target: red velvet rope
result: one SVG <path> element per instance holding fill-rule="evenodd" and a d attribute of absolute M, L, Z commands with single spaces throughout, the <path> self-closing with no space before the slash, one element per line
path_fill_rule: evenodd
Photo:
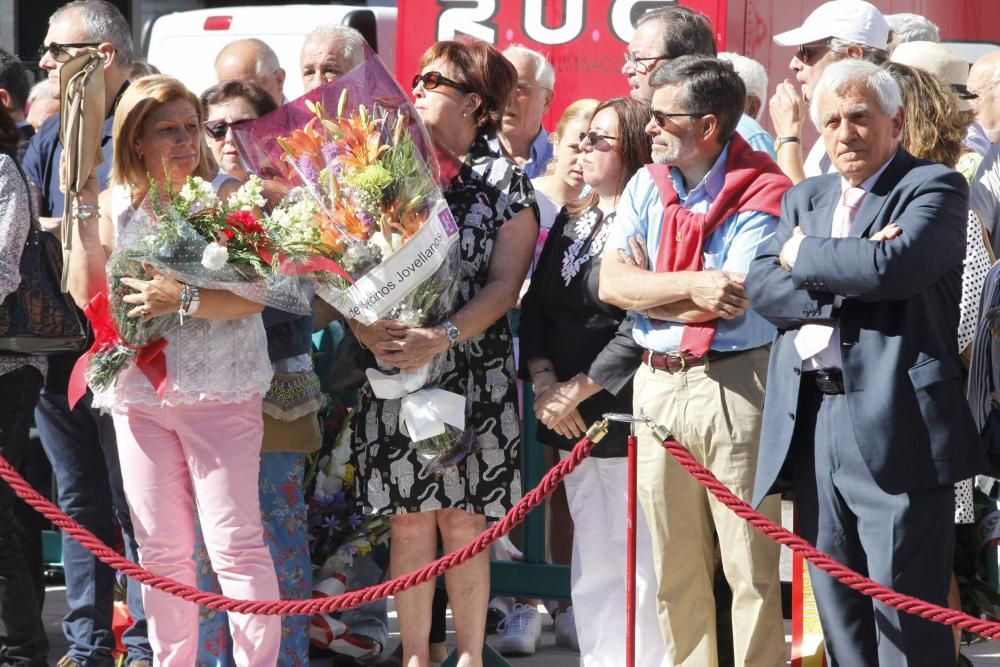
<path fill-rule="evenodd" d="M 412 573 L 378 585 L 329 597 L 306 600 L 280 601 L 258 601 L 238 600 L 204 592 L 151 572 L 117 554 L 38 493 L 0 455 L 0 475 L 23 500 L 73 537 L 107 565 L 153 588 L 215 610 L 261 615 L 314 615 L 357 606 L 392 595 L 429 581 L 476 556 L 522 521 L 530 511 L 552 493 L 558 483 L 589 455 L 595 443 L 585 436 L 576 445 L 570 456 L 556 464 L 529 493 L 502 519 L 468 545 L 441 558 Z M 756 511 L 736 496 L 678 442 L 669 438 L 662 444 L 679 464 L 722 503 L 764 535 L 800 554 L 807 560 L 848 586 L 891 607 L 940 623 L 953 626 L 992 639 L 1000 638 L 1000 623 L 981 619 L 898 593 L 838 563 L 802 539 Z"/>
<path fill-rule="evenodd" d="M 675 460 L 722 503 L 757 530 L 772 540 L 788 547 L 808 561 L 850 587 L 891 607 L 939 623 L 953 626 L 992 639 L 1000 638 L 1000 623 L 977 618 L 963 612 L 950 609 L 899 593 L 849 569 L 816 549 L 805 540 L 772 521 L 755 510 L 735 495 L 715 477 L 713 473 L 698 462 L 684 446 L 675 440 L 669 439 L 662 443 Z"/>
<path fill-rule="evenodd" d="M 549 470 L 536 487 L 526 494 L 507 514 L 471 543 L 434 561 L 414 572 L 377 585 L 333 596 L 303 600 L 256 601 L 232 599 L 221 595 L 204 592 L 166 577 L 160 576 L 121 556 L 76 522 L 31 487 L 4 458 L 0 455 L 0 475 L 24 501 L 75 539 L 105 564 L 146 585 L 169 594 L 214 610 L 259 615 L 310 615 L 333 612 L 362 605 L 375 600 L 386 598 L 413 587 L 433 580 L 447 571 L 464 563 L 482 552 L 526 518 L 527 514 L 553 492 L 558 484 L 588 456 L 596 443 L 584 436 L 576 445 L 571 454 Z"/>

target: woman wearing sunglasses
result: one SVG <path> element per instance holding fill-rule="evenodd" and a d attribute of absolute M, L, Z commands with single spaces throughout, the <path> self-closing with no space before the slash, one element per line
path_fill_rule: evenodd
<path fill-rule="evenodd" d="M 651 139 L 644 129 L 651 115 L 649 103 L 631 98 L 615 98 L 598 105 L 588 128 L 579 134 L 583 180 L 592 189 L 589 195 L 564 207 L 551 230 L 522 306 L 520 336 L 521 374 L 532 383 L 539 426 L 537 440 L 559 450 L 564 458 L 589 425 L 606 412 L 632 413 L 632 378 L 640 363 L 641 351 L 631 339 L 631 322 L 624 311 L 602 302 L 597 295 L 601 256 L 621 195 L 629 179 L 651 159 Z M 625 652 L 625 576 L 623 554 L 626 548 L 627 427 L 613 423 L 608 436 L 564 483 L 574 527 L 571 573 L 571 592 L 582 665 L 619 665 Z M 637 604 L 638 666 L 658 667 L 666 660 L 657 618 L 651 542 L 644 520 L 638 521 Z"/>
<path fill-rule="evenodd" d="M 462 274 L 455 312 L 437 326 L 410 329 L 398 323 L 381 321 L 369 326 L 351 323 L 360 342 L 382 361 L 405 370 L 417 369 L 440 353 L 447 353 L 446 371 L 438 386 L 466 397 L 466 424 L 474 430 L 478 446 L 461 463 L 431 475 L 398 425 L 399 401 L 375 399 L 368 384 L 361 388 L 354 440 L 356 490 L 368 513 L 391 515 L 390 565 L 393 576 L 408 574 L 434 559 L 440 533 L 446 553 L 462 547 L 484 531 L 487 519 L 501 518 L 520 498 L 520 435 L 511 330 L 507 314 L 517 301 L 519 289 L 529 267 L 538 230 L 534 192 L 524 172 L 511 161 L 491 153 L 485 141 L 496 134 L 506 104 L 518 80 L 514 67 L 497 51 L 487 44 L 447 41 L 435 43 L 423 56 L 413 83 L 414 104 L 433 141 L 439 157 L 447 201 L 458 223 Z M 467 667 L 481 665 L 489 586 L 489 559 L 484 553 L 445 575 L 457 634 L 458 664 Z M 403 648 L 403 663 L 409 667 L 428 667 L 433 582 L 395 596 Z"/>
<path fill-rule="evenodd" d="M 260 459 L 259 494 L 265 541 L 274 563 L 282 599 L 304 599 L 311 595 L 311 563 L 309 557 L 306 507 L 302 491 L 305 469 L 305 454 L 316 450 L 321 442 L 317 413 L 320 399 L 319 380 L 313 370 L 311 352 L 312 318 L 265 307 L 262 315 L 267 341 L 267 352 L 274 376 L 263 406 L 264 433 Z M 277 109 L 276 103 L 264 89 L 252 83 L 233 80 L 220 83 L 206 90 L 200 98 L 205 118 L 203 128 L 207 144 L 222 172 L 242 182 L 249 178 L 237 153 L 233 129 Z M 198 666 L 230 665 L 232 650 L 226 613 L 207 610 L 200 617 Z M 282 636 L 279 665 L 308 665 L 308 616 L 282 616 Z M 220 590 L 203 540 L 199 539 L 195 549 L 199 589 L 216 592 Z"/>
<path fill-rule="evenodd" d="M 277 600 L 279 591 L 271 556 L 264 542 L 257 487 L 262 433 L 261 403 L 272 378 L 260 306 L 226 290 L 199 289 L 159 275 L 147 280 L 124 279 L 134 292 L 123 298 L 136 306 L 128 316 L 148 318 L 180 312 L 184 302 L 185 324 L 165 334 L 166 383 L 161 396 L 132 362 L 120 375 L 111 389 L 94 393 L 93 405 L 112 412 L 125 490 L 144 567 L 194 587 L 197 570 L 193 558 L 196 508 L 213 567 L 226 596 L 245 599 Z M 200 101 L 175 78 L 149 75 L 127 88 L 117 107 L 113 129 L 114 149 L 109 188 L 98 196 L 97 176 L 93 174 L 75 203 L 74 240 L 70 257 L 69 289 L 78 304 L 83 305 L 107 286 L 106 263 L 118 240 L 154 181 L 161 192 L 180 189 L 190 175 L 213 181 L 222 200 L 237 190 L 238 181 L 221 176 L 204 140 Z M 194 665 L 198 649 L 198 607 L 143 585 L 143 599 L 155 662 L 159 665 Z M 229 618 L 236 665 L 275 665 L 278 657 L 281 630 L 279 618 L 233 614 Z"/>

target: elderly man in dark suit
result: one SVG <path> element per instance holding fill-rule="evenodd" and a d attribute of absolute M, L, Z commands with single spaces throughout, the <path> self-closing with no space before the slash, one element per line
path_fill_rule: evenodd
<path fill-rule="evenodd" d="M 901 592 L 940 604 L 946 602 L 953 557 L 953 483 L 985 470 L 985 459 L 963 393 L 956 338 L 963 259 L 966 253 L 967 187 L 960 173 L 913 157 L 897 146 L 904 120 L 899 89 L 887 72 L 863 61 L 848 60 L 829 66 L 820 83 L 810 111 L 838 173 L 806 180 L 786 193 L 775 241 L 752 262 L 745 286 L 753 308 L 779 328 L 770 362 L 754 502 L 791 481 L 802 534 L 835 559 Z M 950 628 L 882 606 L 815 569 L 811 570 L 831 665 L 953 665 L 955 654 Z"/>

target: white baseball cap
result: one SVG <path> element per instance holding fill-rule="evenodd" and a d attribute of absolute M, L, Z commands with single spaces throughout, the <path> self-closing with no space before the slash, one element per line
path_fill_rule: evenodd
<path fill-rule="evenodd" d="M 797 46 L 834 38 L 883 50 L 887 50 L 890 28 L 880 11 L 873 5 L 863 0 L 832 0 L 821 5 L 808 16 L 800 27 L 776 35 L 772 38 L 776 44 L 783 46 Z"/>

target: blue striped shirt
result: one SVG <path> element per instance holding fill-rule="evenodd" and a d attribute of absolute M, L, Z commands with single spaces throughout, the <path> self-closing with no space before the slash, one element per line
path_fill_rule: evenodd
<path fill-rule="evenodd" d="M 656 265 L 664 210 L 655 184 L 646 169 L 641 169 L 629 182 L 619 202 L 606 247 L 606 252 L 616 252 L 618 248 L 628 251 L 627 240 L 637 234 L 645 238 L 651 267 Z M 703 252 L 705 270 L 722 270 L 746 274 L 751 261 L 774 234 L 778 221 L 776 217 L 764 213 L 751 211 L 730 216 L 705 242 Z M 737 351 L 759 347 L 771 341 L 775 334 L 775 328 L 752 310 L 747 310 L 745 314 L 732 320 L 718 318 L 716 333 L 710 349 L 718 351 Z M 701 183 L 688 192 L 678 169 L 670 168 L 670 178 L 683 206 L 693 212 L 706 213 L 723 186 L 728 149 L 727 145 Z M 679 350 L 684 324 L 654 321 L 637 313 L 632 336 L 640 346 L 660 353 L 673 352 Z"/>

